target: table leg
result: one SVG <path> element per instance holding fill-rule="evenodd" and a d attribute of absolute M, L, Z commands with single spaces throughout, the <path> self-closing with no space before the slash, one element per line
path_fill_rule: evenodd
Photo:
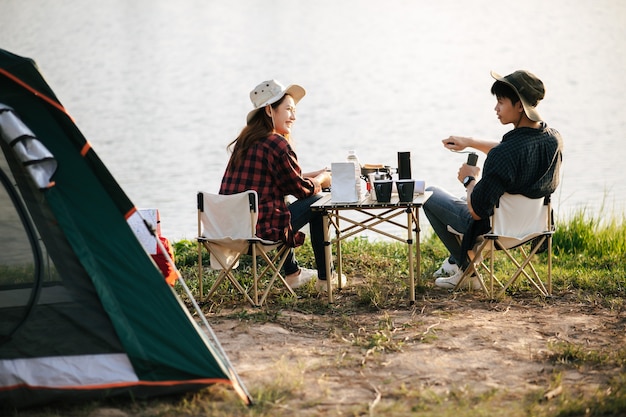
<path fill-rule="evenodd" d="M 327 285 L 328 299 L 329 303 L 333 303 L 332 287 L 331 278 L 331 270 L 332 254 L 330 238 L 329 221 L 329 213 L 324 211 L 323 220 L 324 246 L 325 254 L 325 265 L 327 281 Z"/>
<path fill-rule="evenodd" d="M 413 208 L 414 212 L 415 226 L 415 237 L 416 241 L 415 245 L 416 249 L 416 266 L 417 280 L 419 285 L 421 278 L 421 252 L 420 235 L 419 212 L 419 208 Z"/>
<path fill-rule="evenodd" d="M 410 301 L 410 305 L 415 304 L 415 281 L 414 270 L 413 247 L 413 233 L 412 229 L 413 219 L 413 211 L 410 207 L 406 209 L 407 217 L 407 247 L 409 266 L 409 281 Z"/>
<path fill-rule="evenodd" d="M 343 273 L 342 261 L 341 238 L 341 230 L 340 221 L 339 217 L 338 212 L 335 212 L 336 216 L 335 215 L 336 223 L 336 246 L 337 264 L 338 284 L 338 288 L 341 289 L 341 277 Z"/>

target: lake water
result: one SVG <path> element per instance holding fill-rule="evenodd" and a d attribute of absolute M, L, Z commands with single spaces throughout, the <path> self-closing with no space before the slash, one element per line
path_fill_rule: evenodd
<path fill-rule="evenodd" d="M 35 59 L 49 84 L 125 191 L 138 207 L 158 207 L 161 213 L 163 233 L 171 239 L 192 238 L 196 235 L 195 193 L 199 190 L 216 192 L 228 157 L 226 147 L 243 126 L 251 104 L 247 93 L 258 83 L 271 78 L 304 86 L 308 93 L 298 106 L 298 120 L 292 133 L 303 170 L 317 169 L 345 159 L 348 149 L 355 149 L 362 163 L 382 163 L 396 166 L 398 151 L 411 151 L 414 176 L 463 194 L 455 174 L 466 157 L 443 150 L 440 140 L 452 134 L 499 140 L 511 127 L 500 125 L 494 114 L 490 69 L 505 75 L 517 69 L 529 69 L 545 81 L 548 93 L 539 108 L 545 120 L 564 135 L 565 148 L 562 183 L 555 199 L 558 215 L 564 218 L 584 208 L 588 213 L 623 217 L 626 185 L 623 168 L 626 163 L 626 2 L 619 0 L 528 0 L 524 2 L 473 0 L 340 0 L 290 1 L 222 0 L 109 0 L 101 2 L 74 0 L 2 0 L 0 4 L 0 48 Z"/>

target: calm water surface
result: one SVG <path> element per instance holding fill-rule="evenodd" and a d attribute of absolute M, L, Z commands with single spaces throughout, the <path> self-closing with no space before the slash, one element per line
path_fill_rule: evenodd
<path fill-rule="evenodd" d="M 413 0 L 341 0 L 292 1 L 150 0 L 88 2 L 76 0 L 2 0 L 0 7 L 0 48 L 35 59 L 50 85 L 136 206 L 160 208 L 164 234 L 173 239 L 192 238 L 196 235 L 195 192 L 216 191 L 228 157 L 225 147 L 242 128 L 251 105 L 247 94 L 258 82 L 272 78 L 305 86 L 308 93 L 298 107 L 298 119 L 293 133 L 299 158 L 305 170 L 313 170 L 344 159 L 348 149 L 356 149 L 362 163 L 396 164 L 397 151 L 411 151 L 414 176 L 463 194 L 455 174 L 466 157 L 445 151 L 439 141 L 452 134 L 498 140 L 511 126 L 501 126 L 495 116 L 489 70 L 506 74 L 523 67 L 536 73 L 547 85 L 547 95 L 539 108 L 547 123 L 561 131 L 566 143 L 562 184 L 555 199 L 562 218 L 583 208 L 589 212 L 623 216 L 626 187 L 623 172 L 626 158 L 626 90 L 623 75 L 626 71 L 626 3 L 620 0 L 526 1 L 521 11 L 518 2 L 442 0 L 436 2 Z"/>

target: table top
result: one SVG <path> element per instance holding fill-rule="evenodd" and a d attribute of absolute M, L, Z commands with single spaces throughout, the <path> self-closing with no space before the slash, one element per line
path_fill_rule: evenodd
<path fill-rule="evenodd" d="M 369 195 L 366 196 L 357 202 L 348 203 L 346 202 L 333 202 L 331 198 L 331 193 L 324 193 L 323 197 L 311 205 L 311 209 L 315 210 L 338 209 L 370 208 L 374 209 L 378 208 L 382 209 L 387 208 L 398 208 L 421 207 L 430 196 L 433 191 L 427 191 L 423 194 L 416 194 L 411 202 L 400 202 L 397 193 L 392 194 L 390 202 L 382 203 L 371 199 Z"/>

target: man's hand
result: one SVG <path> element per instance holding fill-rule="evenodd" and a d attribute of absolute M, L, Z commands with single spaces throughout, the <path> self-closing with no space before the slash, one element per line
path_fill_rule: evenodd
<path fill-rule="evenodd" d="M 472 139 L 467 137 L 457 136 L 451 136 L 446 139 L 442 139 L 443 146 L 452 151 L 461 151 L 470 146 Z"/>
<path fill-rule="evenodd" d="M 480 168 L 481 167 L 468 165 L 469 164 L 465 163 L 459 168 L 457 179 L 462 183 L 464 179 L 468 176 L 472 176 L 478 179 L 480 172 Z"/>
<path fill-rule="evenodd" d="M 442 140 L 444 147 L 452 151 L 458 152 L 463 150 L 469 147 L 475 149 L 484 153 L 484 154 L 488 154 L 491 149 L 499 144 L 499 142 L 476 139 L 475 138 L 459 136 L 451 136 L 446 139 Z"/>

